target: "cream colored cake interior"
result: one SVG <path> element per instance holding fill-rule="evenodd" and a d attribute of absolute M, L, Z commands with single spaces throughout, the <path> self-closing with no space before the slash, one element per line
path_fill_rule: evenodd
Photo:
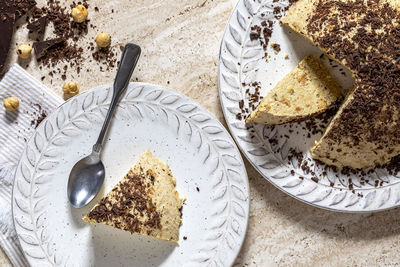
<path fill-rule="evenodd" d="M 175 180 L 168 165 L 162 162 L 152 155 L 150 151 L 145 152 L 137 163 L 128 173 L 83 219 L 91 223 L 101 223 L 131 232 L 149 236 L 169 241 L 173 241 L 177 242 L 179 239 L 179 228 L 182 223 L 181 216 L 182 200 L 175 188 Z"/>
<path fill-rule="evenodd" d="M 260 104 L 252 113 L 246 122 L 264 123 L 271 125 L 281 124 L 293 121 L 303 120 L 316 114 L 324 112 L 335 103 L 340 97 L 342 93 L 342 89 L 338 83 L 331 76 L 321 60 L 313 56 L 306 56 L 298 65 L 298 66 L 287 75 L 265 96 Z"/>

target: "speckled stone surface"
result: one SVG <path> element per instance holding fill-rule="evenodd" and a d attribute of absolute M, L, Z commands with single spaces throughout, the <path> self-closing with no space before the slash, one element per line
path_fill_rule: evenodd
<path fill-rule="evenodd" d="M 129 0 L 109 1 L 89 1 L 89 17 L 92 23 L 97 26 L 97 30 L 89 29 L 88 35 L 80 41 L 86 43 L 93 40 L 98 31 L 109 32 L 112 38 L 112 45 L 118 48 L 121 43 L 132 42 L 139 44 L 143 50 L 138 66 L 133 76 L 134 80 L 158 84 L 172 88 L 192 98 L 216 115 L 220 121 L 224 121 L 218 97 L 217 76 L 218 56 L 221 38 L 227 21 L 237 0 L 158 0 Z M 251 194 L 251 207 L 249 225 L 246 240 L 234 266 L 400 266 L 400 209 L 373 214 L 341 214 L 314 208 L 295 200 L 276 189 L 264 179 L 247 163 Z M 90 52 L 80 66 L 85 70 L 78 75 L 74 70 L 68 73 L 67 80 L 75 80 L 83 91 L 107 83 L 111 83 L 116 71 L 100 72 L 98 66 L 94 61 L 90 62 Z M 44 68 L 40 70 L 36 62 L 32 60 L 28 62 L 21 62 L 22 67 L 29 63 L 27 70 L 38 79 L 45 76 L 43 83 L 61 95 L 61 88 L 64 82 L 59 74 L 50 79 L 47 75 L 50 69 Z M 9 57 L 9 64 L 18 61 L 15 53 L 16 43 L 28 43 L 26 28 L 23 24 L 15 35 Z M 0 266 L 10 266 L 6 256 L 0 252 Z M 99 12 L 94 12 L 94 6 L 99 6 Z"/>

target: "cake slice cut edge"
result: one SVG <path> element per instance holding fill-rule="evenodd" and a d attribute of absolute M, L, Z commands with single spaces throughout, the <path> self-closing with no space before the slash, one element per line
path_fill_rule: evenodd
<path fill-rule="evenodd" d="M 261 123 L 271 125 L 276 125 L 290 122 L 306 120 L 311 117 L 324 112 L 338 102 L 342 95 L 343 89 L 338 83 L 330 74 L 327 68 L 319 58 L 310 55 L 306 57 L 268 93 L 246 121 L 246 123 Z"/>
<path fill-rule="evenodd" d="M 133 233 L 152 237 L 168 241 L 178 242 L 179 238 L 179 229 L 182 223 L 182 206 L 183 202 L 175 188 L 176 182 L 168 165 L 157 159 L 149 150 L 144 153 L 136 164 L 112 190 L 96 204 L 83 220 L 92 224 L 97 223 L 104 224 Z"/>

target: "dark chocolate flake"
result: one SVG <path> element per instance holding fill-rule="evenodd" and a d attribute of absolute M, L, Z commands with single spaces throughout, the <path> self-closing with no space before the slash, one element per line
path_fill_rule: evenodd
<path fill-rule="evenodd" d="M 48 50 L 53 48 L 56 46 L 61 44 L 65 42 L 64 38 L 56 38 L 54 39 L 46 40 L 33 43 L 33 47 L 35 52 L 36 57 L 39 58 L 43 57 L 47 52 Z"/>
<path fill-rule="evenodd" d="M 41 35 L 43 35 L 44 34 L 47 22 L 47 16 L 44 16 L 28 24 L 27 27 L 30 33 L 35 33 Z"/>

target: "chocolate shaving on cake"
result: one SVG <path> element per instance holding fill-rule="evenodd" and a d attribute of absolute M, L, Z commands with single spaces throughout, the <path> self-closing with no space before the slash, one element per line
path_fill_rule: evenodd
<path fill-rule="evenodd" d="M 97 207 L 94 208 L 88 215 L 89 219 L 95 220 L 98 222 L 113 221 L 116 227 L 131 232 L 140 233 L 141 226 L 145 225 L 148 230 L 147 234 L 151 233 L 153 229 L 162 229 L 161 220 L 161 215 L 155 208 L 155 206 L 148 192 L 150 184 L 144 184 L 145 178 L 142 176 L 150 174 L 134 174 L 133 172 L 129 172 L 125 178 L 129 178 L 127 181 L 120 183 L 118 189 L 116 186 L 113 190 L 116 198 L 114 203 L 109 199 L 102 199 Z M 143 222 L 139 221 L 134 214 L 136 212 L 142 217 L 147 219 Z"/>
<path fill-rule="evenodd" d="M 379 0 L 369 1 L 357 0 L 351 3 L 345 3 L 338 1 L 319 1 L 315 11 L 316 15 L 310 18 L 308 26 L 310 33 L 317 31 L 319 26 L 322 22 L 327 23 L 332 27 L 331 31 L 316 39 L 317 43 L 342 62 L 347 62 L 347 66 L 353 71 L 358 85 L 361 90 L 356 90 L 354 99 L 351 105 L 343 111 L 346 115 L 340 117 L 341 128 L 348 133 L 356 144 L 360 141 L 358 137 L 359 127 L 369 127 L 364 131 L 367 136 L 367 140 L 380 142 L 380 138 L 387 136 L 388 129 L 385 125 L 392 123 L 398 123 L 391 109 L 386 109 L 385 106 L 394 102 L 400 102 L 400 95 L 397 91 L 400 86 L 398 75 L 400 68 L 399 64 L 395 61 L 400 55 L 400 31 L 391 26 L 393 18 L 400 18 L 400 11 L 394 10 L 390 5 Z M 345 36 L 356 27 L 356 22 L 349 21 L 345 26 L 338 23 L 349 9 L 358 11 L 358 16 L 366 16 L 358 23 L 357 32 L 350 39 L 339 40 L 336 32 L 342 32 L 341 36 Z M 325 19 L 327 13 L 334 4 L 339 9 L 338 16 L 327 21 Z M 378 117 L 387 123 L 378 127 L 371 127 L 367 120 Z M 400 133 L 397 128 L 392 130 L 393 140 L 400 140 Z M 340 138 L 340 131 L 332 134 L 331 138 Z M 379 14 L 370 15 L 371 10 L 376 10 Z M 366 27 L 371 27 L 371 32 L 366 31 Z M 359 48 L 355 49 L 353 44 L 358 44 Z M 369 47 L 373 47 L 371 51 L 365 51 Z M 382 139 L 383 144 L 388 142 Z M 358 120 L 366 120 L 364 123 Z"/>
<path fill-rule="evenodd" d="M 355 79 L 355 86 L 351 94 L 333 123 L 319 143 L 313 149 L 313 154 L 329 164 L 359 168 L 372 167 L 379 163 L 384 164 L 394 156 L 399 155 L 400 134 L 398 130 L 400 122 L 398 107 L 400 103 L 400 83 L 398 77 L 400 70 L 399 61 L 400 33 L 398 28 L 400 13 L 399 6 L 395 7 L 391 1 L 375 0 L 364 1 L 360 0 L 350 1 L 317 1 L 313 2 L 312 12 L 297 30 L 303 34 L 331 57 L 335 59 L 350 70 Z M 288 24 L 296 29 L 296 20 Z M 328 149 L 336 147 L 334 153 L 330 153 Z M 356 10 L 353 16 L 348 16 Z"/>

